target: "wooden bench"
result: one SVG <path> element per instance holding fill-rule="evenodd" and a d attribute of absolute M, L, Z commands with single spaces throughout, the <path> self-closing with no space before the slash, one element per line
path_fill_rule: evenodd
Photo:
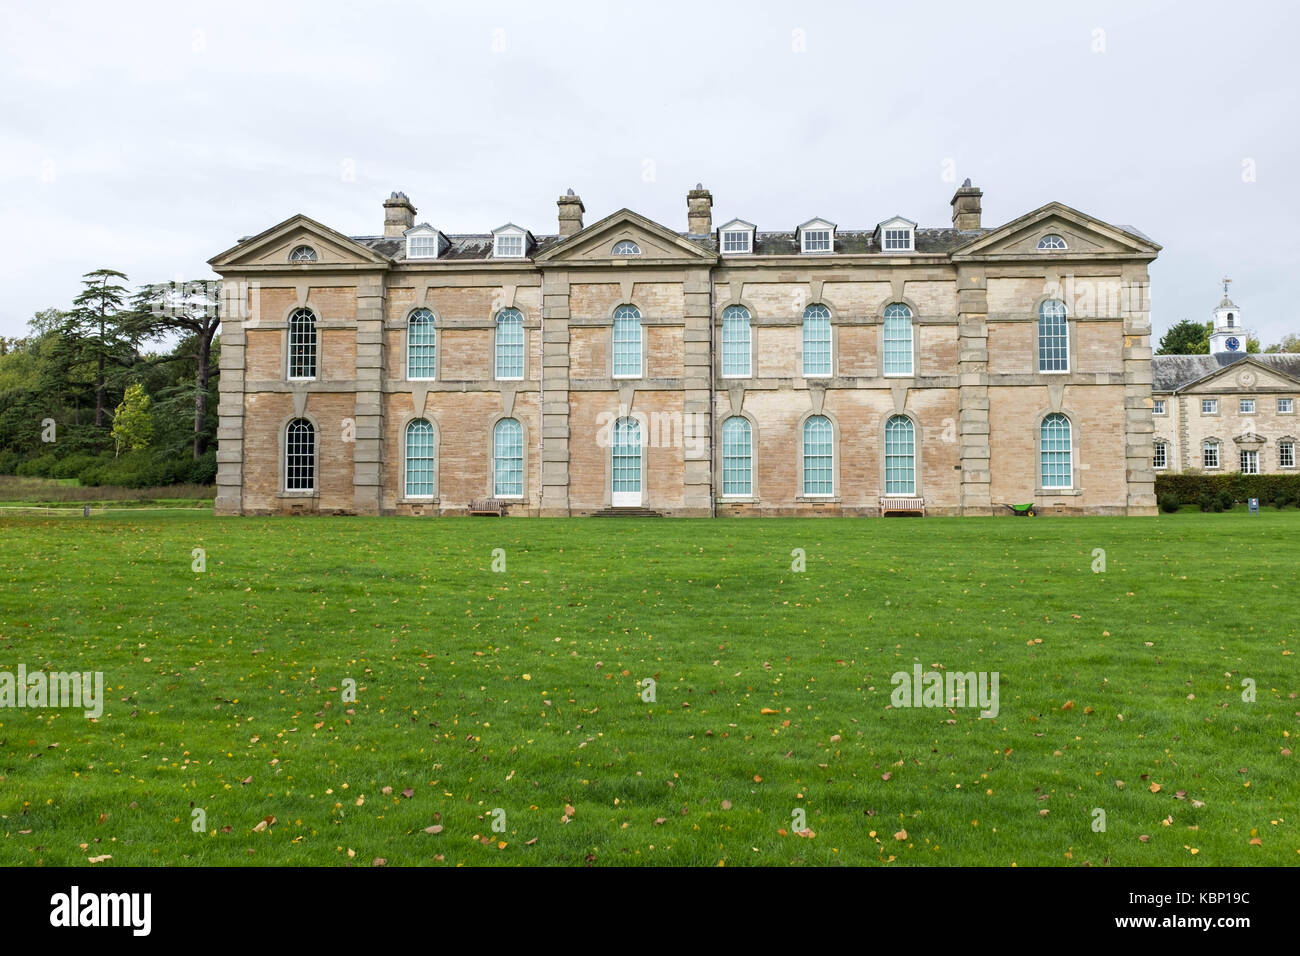
<path fill-rule="evenodd" d="M 470 515 L 479 515 L 502 516 L 506 515 L 507 503 L 498 499 L 491 498 L 487 499 L 475 499 L 470 502 L 469 511 Z"/>
<path fill-rule="evenodd" d="M 903 497 L 892 496 L 880 498 L 880 513 L 882 517 L 892 514 L 912 514 L 924 517 L 925 513 L 924 499 L 920 497 Z"/>

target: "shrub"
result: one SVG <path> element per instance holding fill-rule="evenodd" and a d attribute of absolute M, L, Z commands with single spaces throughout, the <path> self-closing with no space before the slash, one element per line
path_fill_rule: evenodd
<path fill-rule="evenodd" d="M 1284 494 L 1280 494 L 1273 501 L 1274 506 L 1280 510 L 1284 509 L 1290 502 L 1290 497 Z"/>
<path fill-rule="evenodd" d="M 18 476 L 52 478 L 52 471 L 58 460 L 51 454 L 46 454 L 39 457 L 22 462 L 17 465 L 15 472 Z"/>
<path fill-rule="evenodd" d="M 1213 495 L 1225 491 L 1231 494 L 1235 500 L 1245 500 L 1253 496 L 1263 501 L 1273 501 L 1279 494 L 1286 493 L 1292 502 L 1300 500 L 1300 474 L 1269 474 L 1245 475 L 1240 473 L 1208 474 L 1201 472 L 1185 472 L 1181 473 L 1161 473 L 1157 475 L 1155 485 L 1157 498 L 1164 494 L 1176 494 L 1182 502 L 1198 501 L 1201 492 L 1208 492 Z"/>
<path fill-rule="evenodd" d="M 1197 497 L 1197 504 L 1202 512 L 1210 512 L 1217 503 L 1215 498 L 1209 491 L 1204 491 Z"/>
<path fill-rule="evenodd" d="M 1159 506 L 1161 510 L 1167 513 L 1174 513 L 1178 511 L 1180 507 L 1180 502 L 1177 496 L 1172 494 L 1164 494 L 1159 499 Z"/>
<path fill-rule="evenodd" d="M 1216 501 L 1219 506 L 1215 511 L 1224 511 L 1231 510 L 1235 504 L 1235 500 L 1233 494 L 1225 490 L 1219 492 L 1216 496 Z"/>

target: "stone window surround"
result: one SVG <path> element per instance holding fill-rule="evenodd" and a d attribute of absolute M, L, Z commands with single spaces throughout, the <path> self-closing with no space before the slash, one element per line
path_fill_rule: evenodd
<path fill-rule="evenodd" d="M 1200 405 L 1200 414 L 1204 417 L 1217 417 L 1220 415 L 1219 404 L 1219 399 L 1215 398 L 1211 399 L 1207 398 L 1197 398 Z M 1213 402 L 1213 410 L 1206 412 L 1204 402 Z"/>
<path fill-rule="evenodd" d="M 800 416 L 797 422 L 797 448 L 796 491 L 794 500 L 798 503 L 839 503 L 841 499 L 840 466 L 840 428 L 837 418 L 828 410 L 824 408 L 819 412 L 809 409 Z M 825 418 L 830 422 L 832 430 L 832 493 L 828 495 L 809 495 L 805 493 L 804 468 L 804 441 L 805 423 L 810 418 L 819 416 Z"/>
<path fill-rule="evenodd" d="M 905 408 L 901 410 L 891 410 L 880 417 L 877 428 L 879 451 L 879 465 L 878 469 L 879 493 L 880 497 L 924 497 L 923 472 L 924 428 L 917 414 Z M 906 417 L 912 422 L 914 449 L 913 459 L 914 477 L 914 491 L 909 494 L 888 494 L 886 490 L 885 429 L 889 420 L 896 417 Z"/>
<path fill-rule="evenodd" d="M 1206 437 L 1201 440 L 1200 447 L 1201 453 L 1202 469 L 1208 471 L 1223 471 L 1223 442 L 1219 439 L 1215 437 Z M 1213 445 L 1216 449 L 1216 464 L 1212 466 L 1205 465 L 1204 460 L 1204 450 L 1207 445 Z"/>
<path fill-rule="evenodd" d="M 634 419 L 638 424 L 640 439 L 640 473 L 641 507 L 652 507 L 649 503 L 648 462 L 649 456 L 647 452 L 651 435 L 649 416 L 645 412 L 630 409 L 622 414 L 616 414 L 606 427 L 607 440 L 603 456 L 605 471 L 604 479 L 603 502 L 605 508 L 612 507 L 614 432 L 617 421 L 628 418 Z"/>
<path fill-rule="evenodd" d="M 305 410 L 301 415 L 291 413 L 280 420 L 277 440 L 278 456 L 277 499 L 319 499 L 321 491 L 321 451 L 322 431 L 319 423 L 314 415 Z M 287 458 L 288 426 L 296 420 L 305 420 L 312 426 L 314 443 L 313 452 L 313 488 L 309 490 L 288 490 L 287 485 Z"/>
<path fill-rule="evenodd" d="M 285 310 L 282 321 L 285 332 L 283 343 L 281 371 L 281 377 L 284 382 L 301 383 L 319 381 L 322 377 L 322 363 L 323 355 L 321 331 L 322 327 L 322 318 L 320 312 L 315 306 L 295 303 Z M 291 339 L 292 335 L 291 320 L 293 314 L 302 309 L 310 311 L 314 318 L 313 327 L 315 339 L 314 344 L 315 374 L 310 377 L 289 377 Z"/>
<path fill-rule="evenodd" d="M 1294 398 L 1286 397 L 1284 396 L 1277 399 L 1276 414 L 1281 415 L 1294 415 L 1295 411 Z M 1289 409 L 1285 411 L 1281 408 L 1280 403 L 1285 400 L 1291 403 Z"/>
<path fill-rule="evenodd" d="M 397 504 L 437 504 L 440 500 L 440 457 L 441 429 L 434 416 L 416 414 L 412 412 L 400 421 L 398 434 L 401 450 L 398 482 Z M 406 491 L 407 446 L 407 429 L 413 421 L 425 420 L 433 427 L 433 482 L 434 490 L 432 496 L 407 496 Z"/>
<path fill-rule="evenodd" d="M 442 324 L 440 316 L 436 310 L 427 306 L 415 306 L 408 310 L 402 322 L 403 328 L 401 366 L 403 373 L 403 381 L 413 381 L 422 382 L 439 380 L 441 372 L 442 352 L 441 330 Z M 434 376 L 430 378 L 410 378 L 409 372 L 410 319 L 416 311 L 427 311 L 432 315 L 434 332 L 434 359 L 435 365 Z"/>
<path fill-rule="evenodd" d="M 646 378 L 647 362 L 646 322 L 643 311 L 632 302 L 621 302 L 611 311 L 609 321 L 610 333 L 607 366 L 606 370 L 609 379 L 617 381 L 634 381 Z M 631 308 L 637 312 L 637 321 L 640 332 L 640 361 L 641 367 L 639 373 L 632 375 L 619 375 L 614 373 L 615 349 L 614 335 L 615 331 L 615 314 L 621 308 Z M 751 348 L 753 339 L 751 335 Z"/>
<path fill-rule="evenodd" d="M 731 381 L 741 381 L 753 378 L 757 362 L 757 352 L 753 318 L 754 310 L 749 305 L 739 301 L 732 301 L 722 306 L 719 315 L 717 330 L 718 355 L 716 373 L 719 379 Z M 723 341 L 723 330 L 727 311 L 733 308 L 745 309 L 745 321 L 749 332 L 750 352 L 748 364 L 750 373 L 744 375 L 728 374 L 724 373 L 723 355 L 725 348 Z"/>
<path fill-rule="evenodd" d="M 1277 457 L 1279 470 L 1293 470 L 1297 468 L 1297 456 L 1296 451 L 1297 439 L 1289 434 L 1281 436 L 1276 440 L 1278 447 Z M 1291 450 L 1292 464 L 1288 465 L 1281 464 L 1281 447 L 1285 444 L 1291 444 Z"/>
<path fill-rule="evenodd" d="M 750 413 L 743 410 L 734 414 L 728 409 L 726 413 L 717 417 L 717 440 L 713 443 L 715 447 L 715 486 L 719 491 L 717 498 L 719 502 L 729 504 L 758 504 L 761 500 L 759 492 L 759 455 L 760 445 L 758 420 Z M 722 493 L 723 457 L 722 426 L 731 418 L 742 418 L 750 423 L 750 474 L 751 486 L 749 495 L 727 495 Z M 801 477 L 802 463 L 799 468 Z M 802 423 L 799 429 L 802 435 Z M 798 487 L 802 489 L 802 481 Z"/>
<path fill-rule="evenodd" d="M 1078 320 L 1063 298 L 1058 294 L 1050 293 L 1041 296 L 1034 301 L 1032 312 L 1033 343 L 1032 360 L 1034 374 L 1052 376 L 1071 375 L 1077 367 L 1077 328 Z M 1065 306 L 1066 318 L 1066 368 L 1059 370 L 1042 370 L 1041 365 L 1041 333 L 1040 322 L 1042 305 L 1049 301 L 1059 301 Z"/>
<path fill-rule="evenodd" d="M 1040 410 L 1034 417 L 1034 445 L 1035 497 L 1049 497 L 1081 496 L 1083 492 L 1080 456 L 1080 431 L 1076 414 L 1063 406 L 1058 409 L 1049 408 Z M 1070 488 L 1045 488 L 1042 484 L 1042 425 L 1045 418 L 1053 414 L 1059 414 L 1065 417 L 1070 426 L 1071 434 L 1071 479 L 1072 483 Z"/>
<path fill-rule="evenodd" d="M 486 480 L 486 497 L 511 502 L 529 502 L 530 445 L 528 425 L 523 415 L 504 412 L 495 413 L 488 421 L 486 442 L 488 466 Z M 497 495 L 495 488 L 496 462 L 495 446 L 496 430 L 498 422 L 512 418 L 519 423 L 521 431 L 522 464 L 521 473 L 521 495 Z M 435 423 L 435 434 L 440 443 L 440 431 Z"/>
<path fill-rule="evenodd" d="M 497 310 L 492 317 L 493 340 L 492 349 L 492 377 L 494 381 L 502 381 L 511 382 L 528 380 L 529 371 L 529 327 L 527 317 L 522 308 L 511 306 Z M 523 338 L 522 347 L 522 371 L 520 376 L 501 377 L 497 374 L 498 362 L 497 336 L 500 328 L 500 315 L 509 309 L 519 313 L 521 321 L 520 326 Z"/>
<path fill-rule="evenodd" d="M 878 307 L 876 319 L 879 329 L 876 336 L 876 342 L 878 361 L 877 366 L 879 377 L 898 381 L 920 377 L 917 366 L 920 314 L 915 302 L 906 296 L 889 298 Z M 911 370 L 910 374 L 885 372 L 885 311 L 893 305 L 904 305 L 911 313 L 910 321 L 912 353 Z M 835 325 L 834 313 L 832 313 L 832 329 Z M 833 331 L 833 350 L 835 344 Z"/>
<path fill-rule="evenodd" d="M 815 379 L 824 380 L 836 378 L 839 337 L 836 310 L 824 301 L 806 304 L 799 320 L 798 327 L 800 331 L 799 340 L 799 377 L 806 379 Z M 829 313 L 830 341 L 830 373 L 810 374 L 805 371 L 804 358 L 804 331 L 807 319 L 807 310 L 814 307 L 823 308 Z M 913 330 L 913 357 L 915 357 L 915 330 Z"/>
<path fill-rule="evenodd" d="M 1155 459 L 1153 453 L 1153 469 L 1159 471 L 1169 469 L 1169 447 L 1171 443 L 1167 439 L 1159 438 L 1153 440 L 1153 450 L 1155 446 L 1162 446 L 1164 450 L 1164 464 L 1160 465 L 1155 465 Z"/>

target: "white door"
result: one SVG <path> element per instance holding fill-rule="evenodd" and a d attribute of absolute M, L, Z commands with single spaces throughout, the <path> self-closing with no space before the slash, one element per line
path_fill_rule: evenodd
<path fill-rule="evenodd" d="M 622 418 L 615 423 L 611 448 L 612 476 L 612 494 L 611 503 L 613 507 L 639 507 L 642 503 L 641 454 L 641 439 L 639 423 L 633 418 Z"/>

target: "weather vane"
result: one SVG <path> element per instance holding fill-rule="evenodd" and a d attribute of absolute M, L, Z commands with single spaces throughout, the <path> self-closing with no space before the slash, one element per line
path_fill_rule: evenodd
<path fill-rule="evenodd" d="M 1228 289 L 1229 285 L 1232 280 L 1228 277 L 1224 277 L 1223 282 L 1223 286 L 1225 299 L 1228 295 Z"/>

